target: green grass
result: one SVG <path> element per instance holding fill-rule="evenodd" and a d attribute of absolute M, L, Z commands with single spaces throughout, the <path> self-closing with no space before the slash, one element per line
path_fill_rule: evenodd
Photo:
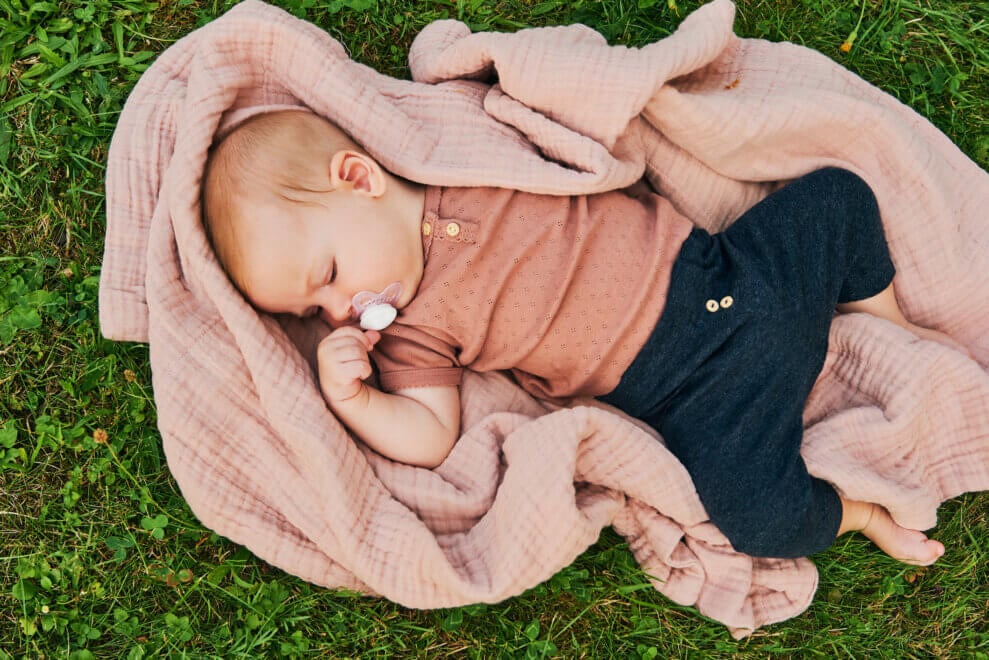
<path fill-rule="evenodd" d="M 969 495 L 943 505 L 937 535 L 949 547 L 946 556 L 931 570 L 911 569 L 888 559 L 860 538 L 846 538 L 816 559 L 822 573 L 818 596 L 805 614 L 735 643 L 724 627 L 660 597 L 645 582 L 621 539 L 608 529 L 596 545 L 547 583 L 501 604 L 439 611 L 409 611 L 387 602 L 316 588 L 271 567 L 199 525 L 168 474 L 156 428 L 147 346 L 104 341 L 98 333 L 96 300 L 104 224 L 103 179 L 107 144 L 125 96 L 154 56 L 180 36 L 221 14 L 231 3 L 190 0 L 162 3 L 83 0 L 56 2 L 0 0 L 0 492 L 0 657 L 312 657 L 408 655 L 648 657 L 701 656 L 989 657 L 989 494 Z M 989 3 L 928 0 L 742 0 L 737 28 L 742 35 L 803 43 L 836 59 L 928 117 L 984 168 L 989 160 Z M 278 4 L 320 25 L 345 43 L 353 57 L 393 75 L 407 76 L 404 58 L 412 38 L 430 20 L 458 16 L 477 29 L 511 30 L 524 26 L 585 21 L 616 43 L 642 44 L 668 34 L 697 2 L 531 2 L 335 0 L 280 0 Z M 855 33 L 850 53 L 838 48 Z"/>

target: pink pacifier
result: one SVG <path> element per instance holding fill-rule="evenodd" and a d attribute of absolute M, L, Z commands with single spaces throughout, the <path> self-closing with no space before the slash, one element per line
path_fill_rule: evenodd
<path fill-rule="evenodd" d="M 379 293 L 364 291 L 357 293 L 352 300 L 352 317 L 359 320 L 361 328 L 367 330 L 382 330 L 388 327 L 395 319 L 398 311 L 394 307 L 402 293 L 402 285 L 398 282 L 394 282 Z"/>

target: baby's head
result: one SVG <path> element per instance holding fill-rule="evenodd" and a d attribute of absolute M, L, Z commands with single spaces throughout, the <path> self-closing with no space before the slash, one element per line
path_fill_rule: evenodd
<path fill-rule="evenodd" d="M 403 291 L 414 292 L 421 274 L 422 254 L 418 230 L 422 207 L 416 209 L 407 184 L 392 176 L 336 126 L 310 112 L 290 110 L 257 115 L 236 128 L 211 150 L 203 182 L 203 218 L 217 257 L 236 286 L 257 307 L 264 311 L 306 316 L 318 313 L 331 325 L 338 326 L 352 321 L 351 298 L 360 291 L 380 291 L 393 282 L 401 282 Z M 407 304 L 410 292 L 396 306 Z"/>
<path fill-rule="evenodd" d="M 218 258 L 235 284 L 243 291 L 247 290 L 252 266 L 261 255 L 249 254 L 257 239 L 280 230 L 279 219 L 265 212 L 273 204 L 288 206 L 302 193 L 329 190 L 329 157 L 341 149 L 357 149 L 356 145 L 334 125 L 307 111 L 287 110 L 253 116 L 236 128 L 213 148 L 207 163 L 203 187 L 203 210 L 206 227 Z"/>

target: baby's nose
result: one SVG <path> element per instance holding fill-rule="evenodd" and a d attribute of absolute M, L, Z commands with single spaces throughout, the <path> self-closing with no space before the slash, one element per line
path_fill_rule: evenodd
<path fill-rule="evenodd" d="M 318 298 L 314 301 L 319 307 L 319 317 L 331 327 L 335 329 L 351 324 L 355 321 L 350 297 L 346 296 L 343 292 L 328 287 L 321 291 Z"/>

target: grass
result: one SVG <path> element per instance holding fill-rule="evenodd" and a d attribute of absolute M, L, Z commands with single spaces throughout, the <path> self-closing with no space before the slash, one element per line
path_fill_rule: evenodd
<path fill-rule="evenodd" d="M 937 535 L 949 547 L 945 558 L 928 571 L 890 561 L 860 538 L 847 538 L 815 558 L 822 572 L 819 594 L 806 613 L 735 643 L 724 627 L 666 600 L 648 587 L 621 538 L 608 529 L 596 545 L 548 582 L 498 605 L 480 605 L 440 611 L 410 611 L 384 601 L 316 588 L 283 573 L 202 527 L 188 509 L 167 470 L 156 430 L 147 346 L 104 341 L 98 332 L 96 302 L 104 223 L 102 182 L 108 141 L 125 96 L 152 59 L 175 39 L 221 14 L 231 2 L 192 0 L 169 2 L 82 0 L 56 2 L 0 0 L 0 492 L 0 658 L 313 657 L 417 655 L 642 657 L 707 656 L 989 657 L 989 494 L 970 494 L 943 505 Z M 989 3 L 922 0 L 740 0 L 737 31 L 744 36 L 795 41 L 824 52 L 927 116 L 985 169 L 989 162 Z M 431 20 L 454 16 L 479 29 L 506 29 L 580 21 L 595 27 L 615 43 L 642 44 L 667 35 L 699 3 L 684 0 L 603 2 L 280 0 L 276 3 L 324 28 L 345 43 L 353 57 L 393 75 L 408 76 L 404 58 L 413 35 Z"/>

